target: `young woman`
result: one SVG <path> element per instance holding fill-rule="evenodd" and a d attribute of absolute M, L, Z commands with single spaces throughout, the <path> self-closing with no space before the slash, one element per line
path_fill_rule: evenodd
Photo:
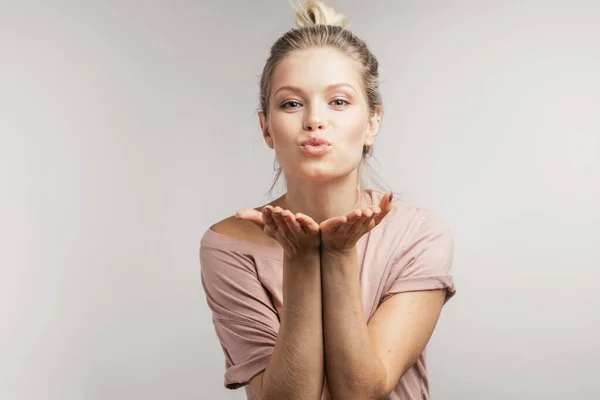
<path fill-rule="evenodd" d="M 444 223 L 418 206 L 393 197 L 392 193 L 362 188 L 361 167 L 377 136 L 382 112 L 381 97 L 378 88 L 378 62 L 363 42 L 345 28 L 345 19 L 328 6 L 312 0 L 297 9 L 296 22 L 299 28 L 288 31 L 273 45 L 261 78 L 259 122 L 267 145 L 274 150 L 286 180 L 286 194 L 261 207 L 244 209 L 208 228 L 199 244 L 202 282 L 226 362 L 225 387 L 233 389 L 245 386 L 248 399 L 430 399 L 424 351 L 445 302 L 456 292 L 450 273 L 454 239 Z"/>

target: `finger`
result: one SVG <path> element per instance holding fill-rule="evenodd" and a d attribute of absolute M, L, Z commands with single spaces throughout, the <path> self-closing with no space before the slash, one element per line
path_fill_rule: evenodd
<path fill-rule="evenodd" d="M 302 229 L 300 225 L 296 220 L 294 215 L 289 210 L 285 210 L 282 215 L 283 218 L 289 230 L 294 233 L 298 233 L 302 232 Z"/>
<path fill-rule="evenodd" d="M 309 220 L 307 216 L 301 213 L 296 213 L 295 216 L 296 221 L 297 221 L 301 228 L 303 232 L 308 233 L 310 232 L 309 224 Z"/>
<path fill-rule="evenodd" d="M 364 221 L 363 219 L 362 229 L 365 233 L 368 232 L 376 226 L 375 218 L 380 214 L 373 210 L 374 207 L 370 207 L 370 217 L 369 215 L 365 216 Z"/>
<path fill-rule="evenodd" d="M 314 233 L 312 234 L 318 233 L 320 228 L 318 224 L 310 217 L 305 214 L 301 213 L 296 213 L 298 214 L 295 214 L 296 221 L 301 225 L 302 229 L 305 233 Z"/>
<path fill-rule="evenodd" d="M 262 217 L 261 212 L 251 208 L 245 208 L 236 212 L 234 216 L 239 219 L 247 220 L 254 223 L 262 228 L 264 224 Z"/>
<path fill-rule="evenodd" d="M 373 215 L 369 222 L 369 226 L 373 225 L 370 229 L 374 228 L 373 227 L 377 226 L 380 221 L 380 217 L 382 213 L 381 208 L 378 206 L 372 206 L 371 208 L 373 212 Z"/>
<path fill-rule="evenodd" d="M 349 229 L 348 227 L 348 235 L 356 235 L 360 237 L 369 230 L 368 225 L 373 218 L 373 212 L 370 208 L 366 208 L 362 210 L 361 218 L 360 216 Z"/>
<path fill-rule="evenodd" d="M 362 210 L 360 209 L 356 209 L 346 215 L 346 222 L 342 224 L 339 228 L 339 232 L 348 232 L 352 230 L 355 223 L 361 219 L 362 214 Z"/>
<path fill-rule="evenodd" d="M 383 196 L 383 197 L 379 205 L 382 211 L 385 212 L 390 210 L 392 205 L 393 196 L 393 192 L 391 192 Z"/>
<path fill-rule="evenodd" d="M 356 209 L 346 215 L 347 217 L 348 222 L 352 223 L 353 222 L 357 220 L 363 215 L 363 211 L 360 209 Z"/>
<path fill-rule="evenodd" d="M 304 218 L 303 214 L 299 213 L 296 213 L 294 216 L 296 221 L 299 225 L 302 231 L 306 233 L 307 233 L 308 228 L 305 225 L 306 221 Z"/>
<path fill-rule="evenodd" d="M 272 215 L 278 229 L 284 232 L 288 230 L 286 222 L 283 220 L 282 216 L 283 210 L 281 207 L 277 206 L 273 209 Z"/>
<path fill-rule="evenodd" d="M 381 213 L 381 210 L 379 206 L 374 205 L 374 206 L 367 207 L 370 209 L 372 215 L 371 216 L 372 220 L 373 220 L 378 217 Z"/>
<path fill-rule="evenodd" d="M 375 218 L 375 222 L 377 226 L 380 222 L 391 210 L 393 205 L 392 201 L 393 197 L 393 192 L 389 192 L 391 193 L 385 195 L 382 199 L 379 206 L 381 210 L 380 214 Z"/>
<path fill-rule="evenodd" d="M 274 233 L 277 229 L 277 225 L 275 221 L 272 216 L 273 208 L 272 206 L 265 206 L 263 209 L 262 217 L 264 222 L 266 226 L 270 229 L 271 233 Z"/>
<path fill-rule="evenodd" d="M 309 223 L 308 224 L 309 229 L 311 233 L 316 235 L 319 234 L 320 234 L 320 227 L 318 223 L 311 219 Z"/>

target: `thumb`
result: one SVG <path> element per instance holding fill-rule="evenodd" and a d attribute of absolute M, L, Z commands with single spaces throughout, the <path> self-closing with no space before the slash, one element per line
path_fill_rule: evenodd
<path fill-rule="evenodd" d="M 235 215 L 236 218 L 246 220 L 251 222 L 255 224 L 262 229 L 264 226 L 264 224 L 261 212 L 258 211 L 252 208 L 245 208 L 236 212 Z"/>
<path fill-rule="evenodd" d="M 389 213 L 392 208 L 393 191 L 388 194 L 384 195 L 380 202 L 379 206 L 382 211 L 380 215 L 375 219 L 377 224 Z"/>
<path fill-rule="evenodd" d="M 385 212 L 386 213 L 390 211 L 392 207 L 393 192 L 391 192 L 386 196 L 384 196 L 381 202 L 381 207 Z"/>

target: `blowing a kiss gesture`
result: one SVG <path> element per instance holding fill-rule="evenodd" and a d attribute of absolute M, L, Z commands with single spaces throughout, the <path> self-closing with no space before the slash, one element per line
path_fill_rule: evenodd
<path fill-rule="evenodd" d="M 318 224 L 310 217 L 301 213 L 295 214 L 280 207 L 265 206 L 261 212 L 251 208 L 245 208 L 234 214 L 237 218 L 247 220 L 256 224 L 269 236 L 277 240 L 288 255 L 294 255 L 320 248 L 331 253 L 345 253 L 353 250 L 356 244 L 361 237 L 379 224 L 391 209 L 392 193 L 388 193 L 382 199 L 379 205 L 354 210 L 344 215 L 328 219 Z"/>

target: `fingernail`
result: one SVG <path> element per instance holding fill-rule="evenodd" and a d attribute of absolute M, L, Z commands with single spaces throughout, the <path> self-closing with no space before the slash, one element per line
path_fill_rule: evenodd
<path fill-rule="evenodd" d="M 270 215 L 271 210 L 269 208 L 265 208 L 263 211 L 264 213 L 268 215 L 269 213 Z"/>
<path fill-rule="evenodd" d="M 393 198 L 393 191 L 390 195 L 389 200 L 390 202 Z"/>

